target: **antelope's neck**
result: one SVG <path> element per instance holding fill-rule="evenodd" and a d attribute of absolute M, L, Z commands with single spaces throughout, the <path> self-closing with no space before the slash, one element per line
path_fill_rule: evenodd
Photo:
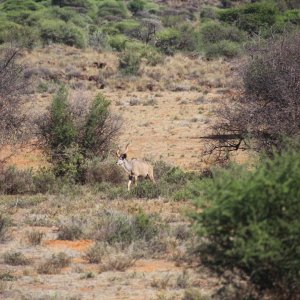
<path fill-rule="evenodd" d="M 124 164 L 122 165 L 124 169 L 127 173 L 131 173 L 132 169 L 132 164 L 128 161 L 125 159 L 124 162 Z"/>

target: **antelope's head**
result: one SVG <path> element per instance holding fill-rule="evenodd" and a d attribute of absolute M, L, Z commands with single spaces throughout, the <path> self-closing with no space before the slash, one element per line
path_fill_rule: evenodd
<path fill-rule="evenodd" d="M 125 149 L 124 153 L 120 153 L 120 152 L 119 148 L 116 153 L 116 154 L 118 158 L 117 163 L 116 161 L 117 165 L 122 165 L 124 164 L 124 160 L 126 160 L 127 156 L 127 154 L 129 145 L 128 143 Z"/>

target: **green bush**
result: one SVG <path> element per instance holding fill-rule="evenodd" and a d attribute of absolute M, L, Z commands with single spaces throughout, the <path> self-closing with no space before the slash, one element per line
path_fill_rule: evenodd
<path fill-rule="evenodd" d="M 300 191 L 299 187 L 300 177 L 300 157 L 299 152 L 291 150 L 280 155 L 275 154 L 273 159 L 265 159 L 253 170 L 249 170 L 245 167 L 237 166 L 215 172 L 213 179 L 202 180 L 198 185 L 200 195 L 195 200 L 195 205 L 203 211 L 193 214 L 194 225 L 199 235 L 204 238 L 199 255 L 208 262 L 219 268 L 238 267 L 242 269 L 251 276 L 251 280 L 263 288 L 273 289 L 278 291 L 280 299 L 294 299 L 295 295 L 299 295 L 300 290 L 299 281 L 300 277 L 299 270 L 300 257 L 299 253 L 300 237 L 300 221 L 299 217 L 300 209 Z"/>
<path fill-rule="evenodd" d="M 133 15 L 137 14 L 138 12 L 143 10 L 145 6 L 145 2 L 142 0 L 131 0 L 128 4 L 127 6 L 129 10 L 133 13 Z"/>
<path fill-rule="evenodd" d="M 120 32 L 126 34 L 126 33 L 136 29 L 140 27 L 140 23 L 132 19 L 125 19 L 115 24 L 115 26 L 119 31 Z"/>
<path fill-rule="evenodd" d="M 74 24 L 65 22 L 60 20 L 46 20 L 41 23 L 40 32 L 42 41 L 47 44 L 52 42 L 55 43 L 60 43 L 80 48 L 84 48 L 86 44 L 85 32 Z"/>
<path fill-rule="evenodd" d="M 45 150 L 49 155 L 50 162 L 53 164 L 54 175 L 59 176 L 65 176 L 71 180 L 80 181 L 84 181 L 84 174 L 86 161 L 96 156 L 102 159 L 106 158 L 111 148 L 113 142 L 122 124 L 121 120 L 117 117 L 112 116 L 109 110 L 110 101 L 100 94 L 95 97 L 91 103 L 85 103 L 88 108 L 83 107 L 82 103 L 77 103 L 72 106 L 69 102 L 67 90 L 62 86 L 54 98 L 49 110 L 36 121 L 39 129 L 39 136 Z"/>
<path fill-rule="evenodd" d="M 97 14 L 98 18 L 111 20 L 115 20 L 125 18 L 128 16 L 128 11 L 123 1 L 117 0 L 104 0 L 99 3 L 98 8 L 98 12 Z"/>
<path fill-rule="evenodd" d="M 300 9 L 295 9 L 293 10 L 289 10 L 284 12 L 283 18 L 284 22 L 289 22 L 296 25 L 300 25 Z"/>
<path fill-rule="evenodd" d="M 129 40 L 128 39 L 125 35 L 121 34 L 118 34 L 116 35 L 111 36 L 108 38 L 108 42 L 111 48 L 117 51 L 121 51 L 125 49 L 126 44 Z"/>
<path fill-rule="evenodd" d="M 227 25 L 212 21 L 211 21 L 204 24 L 203 25 L 200 30 L 201 39 L 202 43 L 207 44 L 216 43 L 224 40 L 228 40 L 234 42 L 240 42 L 245 41 L 246 37 L 245 33 L 241 31 L 236 27 Z"/>
<path fill-rule="evenodd" d="M 161 194 L 161 188 L 160 184 L 154 184 L 148 180 L 142 180 L 144 181 L 139 181 L 138 184 L 130 191 L 131 196 L 138 198 L 145 198 L 149 199 L 158 198 Z"/>
<path fill-rule="evenodd" d="M 4 43 L 10 40 L 10 32 L 12 31 L 14 32 L 19 30 L 23 27 L 22 26 L 13 22 L 9 21 L 5 20 L 0 20 L 0 43 Z"/>
<path fill-rule="evenodd" d="M 232 58 L 240 55 L 242 51 L 240 45 L 237 43 L 225 40 L 221 41 L 213 44 L 211 44 L 205 47 L 205 55 L 210 58 L 222 57 Z"/>
<path fill-rule="evenodd" d="M 120 55 L 119 62 L 119 68 L 123 74 L 128 75 L 137 75 L 138 73 L 141 61 L 141 57 L 142 58 L 140 53 L 131 51 L 130 50 L 126 50 Z"/>
<path fill-rule="evenodd" d="M 177 29 L 171 28 L 167 28 L 160 31 L 156 34 L 156 39 L 157 39 L 156 43 L 156 47 L 157 47 L 164 53 L 168 55 L 172 55 L 178 47 L 179 42 L 180 38 L 180 33 Z"/>
<path fill-rule="evenodd" d="M 219 16 L 220 20 L 231 24 L 235 23 L 241 29 L 251 34 L 255 33 L 259 33 L 259 31 L 264 30 L 275 24 L 278 13 L 276 6 L 270 3 L 255 3 L 251 4 L 247 4 L 243 6 L 219 11 Z"/>

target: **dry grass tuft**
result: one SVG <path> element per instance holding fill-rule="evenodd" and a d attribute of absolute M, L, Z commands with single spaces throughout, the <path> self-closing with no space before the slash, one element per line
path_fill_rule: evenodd
<path fill-rule="evenodd" d="M 7 264 L 14 266 L 24 265 L 28 265 L 30 263 L 29 259 L 28 259 L 20 252 L 6 252 L 3 256 L 4 262 Z"/>
<path fill-rule="evenodd" d="M 26 233 L 26 238 L 29 244 L 32 245 L 40 245 L 45 234 L 43 232 L 39 231 L 29 231 L 27 232 Z"/>
<path fill-rule="evenodd" d="M 61 269 L 70 265 L 71 261 L 71 258 L 66 255 L 65 253 L 61 252 L 57 254 L 53 254 L 52 257 L 45 261 L 44 263 L 40 264 L 37 270 L 38 273 L 41 274 L 55 274 L 60 273 Z"/>

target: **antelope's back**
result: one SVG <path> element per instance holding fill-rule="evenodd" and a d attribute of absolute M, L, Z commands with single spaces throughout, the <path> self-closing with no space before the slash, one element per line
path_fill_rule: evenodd
<path fill-rule="evenodd" d="M 136 159 L 132 159 L 132 166 L 133 164 L 132 172 L 137 175 L 146 176 L 150 174 L 152 170 L 153 169 L 151 165 L 145 161 L 140 160 Z"/>

